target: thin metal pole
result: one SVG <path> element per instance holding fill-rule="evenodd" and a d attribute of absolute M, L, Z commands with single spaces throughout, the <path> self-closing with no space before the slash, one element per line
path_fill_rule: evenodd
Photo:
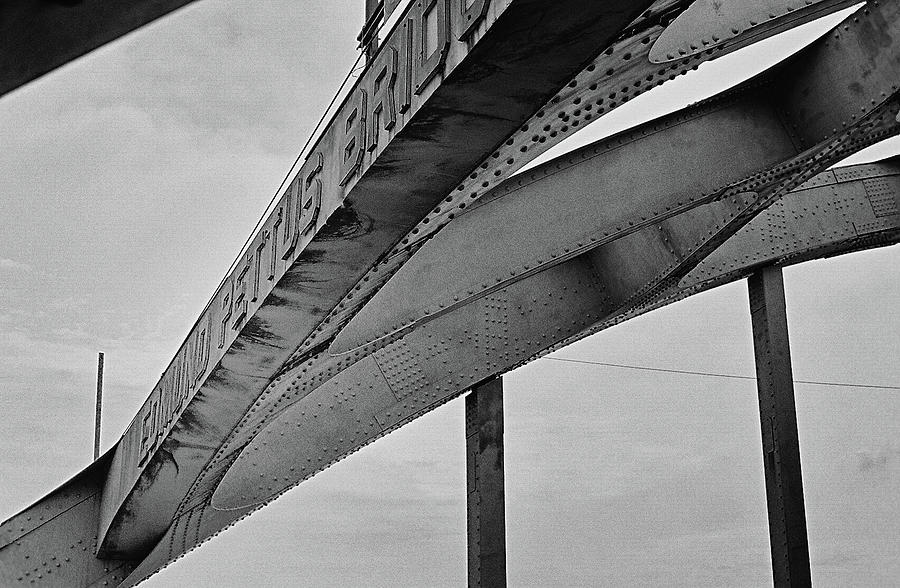
<path fill-rule="evenodd" d="M 506 586 L 505 505 L 503 455 L 503 390 L 501 377 L 475 386 L 466 398 L 467 499 L 468 563 L 468 588 L 501 588 Z"/>
<path fill-rule="evenodd" d="M 800 454 L 782 270 L 774 267 L 767 267 L 750 276 L 748 284 L 756 364 L 770 538 L 774 583 L 777 588 L 806 588 L 811 586 L 811 579 Z"/>
<path fill-rule="evenodd" d="M 104 355 L 101 351 L 98 356 L 98 368 L 97 377 L 96 400 L 95 422 L 94 445 L 94 450 L 93 457 L 95 461 L 98 459 L 100 451 L 100 439 L 101 423 L 102 401 L 103 376 L 104 362 Z"/>

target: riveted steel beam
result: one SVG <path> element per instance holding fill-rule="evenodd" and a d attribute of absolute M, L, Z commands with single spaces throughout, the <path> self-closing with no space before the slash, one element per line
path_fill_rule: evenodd
<path fill-rule="evenodd" d="M 507 583 L 506 566 L 504 459 L 503 380 L 498 377 L 476 385 L 465 399 L 465 420 L 467 480 L 468 587 L 473 588 L 489 587 L 503 588 Z"/>
<path fill-rule="evenodd" d="M 362 308 L 364 302 L 373 295 L 406 263 L 417 248 L 470 207 L 490 198 L 492 190 L 504 183 L 529 162 L 588 124 L 634 98 L 731 51 L 827 13 L 855 4 L 855 0 L 823 1 L 795 10 L 783 18 L 776 18 L 762 26 L 745 28 L 716 45 L 664 64 L 651 63 L 650 50 L 677 17 L 692 5 L 691 0 L 657 0 L 610 45 L 586 65 L 581 72 L 552 97 L 452 190 L 443 201 L 423 218 L 395 244 L 381 263 L 367 271 L 325 320 L 328 325 L 342 325 Z M 322 344 L 335 334 L 327 327 L 320 333 L 314 333 L 307 342 L 311 345 Z"/>
<path fill-rule="evenodd" d="M 734 146 L 747 152 L 741 141 L 755 136 L 750 145 L 768 147 L 776 137 L 788 155 L 780 161 L 764 160 L 766 149 L 747 165 L 757 166 L 698 195 L 691 187 L 692 178 L 709 172 L 705 165 L 727 167 L 738 157 L 716 164 L 717 158 L 687 157 L 687 149 L 703 149 L 699 138 L 659 152 L 676 173 L 660 174 L 657 184 L 687 177 L 673 208 L 661 193 L 656 217 L 633 211 L 606 237 L 546 264 L 503 279 L 464 304 L 445 309 L 416 327 L 334 358 L 327 348 L 346 319 L 336 314 L 309 338 L 308 352 L 296 354 L 251 407 L 216 453 L 179 509 L 171 529 L 133 575 L 136 580 L 334 462 L 489 377 L 502 372 L 608 318 L 656 299 L 768 204 L 837 159 L 869 143 L 896 132 L 896 105 L 892 91 L 880 102 L 858 97 L 835 107 L 834 120 L 849 109 L 857 109 L 835 133 L 821 139 L 796 130 L 782 116 L 792 105 L 775 91 L 787 84 L 803 84 L 822 67 L 834 68 L 802 55 L 791 63 L 793 79 L 782 72 L 670 119 L 670 126 L 681 130 L 708 115 L 733 121 Z M 605 149 L 630 149 L 648 137 L 679 136 L 655 124 L 605 143 Z M 869 85 L 897 77 L 891 65 L 868 69 Z M 754 129 L 752 112 L 763 112 L 789 124 L 758 125 L 770 134 Z M 600 161 L 590 146 L 571 156 Z M 503 198 L 487 199 L 470 214 L 478 215 Z M 367 304 L 376 303 L 356 288 L 349 294 Z M 640 231 L 653 229 L 658 233 L 642 246 Z M 844 60 L 841 66 L 849 78 L 861 73 Z M 625 277 L 607 268 L 643 268 Z M 823 95 L 816 104 L 827 114 L 828 99 Z M 635 265 L 634 254 L 651 251 Z M 606 219 L 602 205 L 599 214 L 585 218 Z M 492 235 L 481 233 L 472 238 L 477 242 Z M 677 169 L 679 156 L 689 171 Z M 721 145 L 716 152 L 735 152 Z M 564 230 L 556 237 L 572 239 Z M 444 227 L 449 231 L 461 216 Z"/>
<path fill-rule="evenodd" d="M 770 206 L 711 253 L 676 283 L 640 304 L 606 319 L 582 333 L 548 349 L 551 352 L 592 334 L 639 315 L 713 288 L 749 277 L 758 267 L 771 266 L 783 267 L 812 260 L 850 253 L 876 247 L 890 246 L 900 242 L 900 160 L 893 158 L 877 163 L 837 168 L 818 175 Z"/>
<path fill-rule="evenodd" d="M 769 526 L 770 545 L 775 586 L 779 588 L 803 588 L 811 586 L 810 564 L 803 492 L 799 444 L 782 269 L 775 267 L 762 268 L 748 279 L 748 285 L 757 377 Z"/>
<path fill-rule="evenodd" d="M 655 165 L 653 183 L 672 188 L 638 193 L 628 186 L 599 195 L 592 180 L 613 177 L 622 171 L 614 165 L 583 173 L 584 196 L 596 198 L 581 219 L 596 221 L 582 236 L 559 230 L 548 238 L 563 251 L 550 261 L 491 270 L 478 291 L 387 337 L 345 349 L 334 347 L 336 336 L 397 269 L 427 251 L 421 245 L 512 202 L 516 195 L 490 191 L 526 160 L 588 120 L 710 57 L 706 52 L 662 68 L 639 59 L 670 13 L 641 12 L 630 3 L 613 14 L 634 25 L 622 34 L 617 21 L 591 22 L 596 31 L 618 29 L 621 35 L 576 78 L 542 80 L 540 96 L 528 93 L 509 105 L 502 100 L 512 81 L 525 90 L 537 88 L 522 52 L 532 52 L 553 76 L 560 58 L 575 69 L 573 51 L 584 57 L 604 44 L 560 33 L 546 44 L 566 46 L 564 57 L 514 36 L 535 33 L 535 26 L 516 28 L 515 21 L 552 26 L 531 11 L 542 2 L 491 2 L 486 16 L 465 41 L 450 40 L 444 76 L 429 77 L 404 113 L 398 105 L 393 128 L 359 158 L 359 141 L 341 144 L 344 128 L 359 140 L 370 127 L 358 117 L 373 105 L 361 91 L 346 101 L 337 124 L 329 128 L 234 272 L 230 274 L 116 449 L 101 500 L 101 553 L 145 557 L 124 583 L 131 586 L 304 479 L 460 393 L 604 322 L 659 301 L 762 209 L 840 157 L 897 130 L 894 45 L 867 41 L 894 35 L 896 5 L 878 5 L 837 32 L 834 49 L 809 51 L 779 72 L 680 115 L 577 152 L 558 171 L 577 184 L 577 164 L 630 150 Z M 610 3 L 565 3 L 570 9 L 548 15 L 581 27 L 586 9 L 607 10 Z M 368 91 L 381 66 L 394 68 L 393 53 L 383 47 L 356 89 Z M 547 208 L 534 191 L 535 216 L 547 221 L 566 207 Z M 838 79 L 859 91 L 830 92 L 827 81 Z M 478 77 L 491 66 L 508 75 L 500 80 Z M 407 54 L 403 39 L 388 39 L 398 58 Z M 519 78 L 495 63 L 501 57 L 518 67 Z M 492 235 L 478 234 L 463 243 L 463 252 Z M 479 269 L 481 263 L 454 268 L 458 276 Z M 696 175 L 719 173 L 709 187 Z M 723 128 L 713 147 L 702 140 Z M 499 232 L 535 226 L 506 224 Z M 619 164 L 627 168 L 635 157 L 621 157 Z M 398 69 L 398 89 L 408 81 Z M 781 158 L 768 153 L 774 140 Z M 628 167 L 634 178 L 648 171 Z"/>
<path fill-rule="evenodd" d="M 295 353 L 309 358 L 321 344 L 319 338 L 340 326 L 326 314 L 342 306 L 343 296 L 364 295 L 353 286 L 386 255 L 387 251 L 541 105 L 653 2 L 568 0 L 554 2 L 553 11 L 537 0 L 497 0 L 471 36 L 461 40 L 452 33 L 461 15 L 457 1 L 410 2 L 398 26 L 388 36 L 301 165 L 232 272 L 228 275 L 119 444 L 101 508 L 99 554 L 129 558 L 149 551 L 172 524 L 173 517 L 202 502 L 229 464 L 228 457 L 253 434 L 245 425 L 271 397 L 266 388 Z"/>
<path fill-rule="evenodd" d="M 331 156 L 342 137 L 342 125 L 331 126 L 320 142 L 324 149 L 307 162 L 281 203 L 250 247 L 251 254 L 215 297 L 214 306 L 194 328 L 199 344 L 189 340 L 131 429 L 114 469 L 126 475 L 111 479 L 101 524 L 105 529 L 102 550 L 111 553 L 143 552 L 171 521 L 163 513 L 184 513 L 204 501 L 230 464 L 228 457 L 252 438 L 259 409 L 277 400 L 277 382 L 272 382 L 273 369 L 319 360 L 319 354 L 339 330 L 411 250 L 394 255 L 392 248 L 407 230 L 424 238 L 430 233 L 417 226 L 439 227 L 472 198 L 468 191 L 458 191 L 460 178 L 484 184 L 504 177 L 528 158 L 519 155 L 512 164 L 495 147 L 507 137 L 501 150 L 514 149 L 532 156 L 554 137 L 526 148 L 527 125 L 512 125 L 510 121 L 542 103 L 537 88 L 551 89 L 562 80 L 535 80 L 538 71 L 560 76 L 560 62 L 571 68 L 576 55 L 587 56 L 605 43 L 588 43 L 586 36 L 560 44 L 562 21 L 584 32 L 586 26 L 601 38 L 619 21 L 585 22 L 585 7 L 558 3 L 538 24 L 557 32 L 552 50 L 543 51 L 540 44 L 522 47 L 507 40 L 519 30 L 537 31 L 522 24 L 536 18 L 533 5 L 524 2 L 492 3 L 474 36 L 464 42 L 449 41 L 445 75 L 424 83 L 422 94 L 411 96 L 410 110 L 404 115 L 400 97 L 396 97 L 397 121 L 390 133 L 375 132 L 360 118 L 375 106 L 366 93 L 382 65 L 398 68 L 397 89 L 411 81 L 402 57 L 410 52 L 402 39 L 389 39 L 372 63 L 372 75 L 364 74 L 357 94 L 344 106 L 339 119 L 360 127 L 351 151 L 361 157 L 340 163 Z M 603 61 L 639 62 L 628 46 L 645 47 L 643 35 L 662 28 L 654 12 L 635 18 L 640 11 L 633 4 L 617 12 L 608 4 L 590 7 L 636 26 Z M 180 378 L 192 346 L 212 347 L 206 371 L 185 402 L 165 390 L 186 388 L 166 381 Z M 623 77 L 593 64 L 586 67 L 589 75 L 608 78 L 571 97 L 573 104 L 645 70 L 616 66 L 627 74 Z M 247 277 L 256 275 L 259 264 L 273 277 L 273 297 L 248 295 Z M 313 217 L 301 219 L 308 245 L 302 254 L 283 240 L 290 231 L 297 235 L 297 210 L 315 210 Z M 486 64 L 510 77 L 513 70 L 496 64 L 506 58 L 517 67 L 531 67 L 515 80 L 473 77 Z M 705 55 L 676 66 L 682 72 L 711 56 Z M 624 96 L 597 106 L 596 114 L 620 104 Z M 376 147 L 363 153 L 357 149 L 363 135 Z M 668 78 L 661 75 L 654 82 L 628 92 L 629 97 Z M 565 116 L 560 119 L 559 138 L 569 127 Z M 145 526 L 125 525 L 125 520 L 141 520 Z M 571 81 L 549 101 L 573 88 Z M 527 95 L 518 95 L 514 88 L 527 86 Z M 522 51 L 541 58 L 529 63 Z M 190 403 L 192 396 L 208 401 Z"/>
<path fill-rule="evenodd" d="M 650 61 L 654 63 L 665 63 L 711 50 L 733 50 L 785 29 L 793 27 L 833 11 L 837 7 L 843 7 L 854 3 L 837 0 L 696 0 L 670 24 L 654 44 L 649 54 Z"/>
<path fill-rule="evenodd" d="M 449 315 L 351 368 L 317 388 L 305 383 L 304 374 L 328 368 L 316 361 L 306 362 L 282 379 L 285 401 L 295 403 L 276 418 L 260 418 L 269 424 L 244 454 L 254 456 L 243 488 L 234 475 L 227 479 L 220 498 L 211 505 L 208 500 L 181 514 L 142 567 L 154 567 L 181 554 L 259 508 L 262 503 L 257 495 L 260 472 L 271 471 L 263 486 L 272 487 L 270 500 L 290 487 L 288 476 L 300 471 L 304 480 L 352 451 L 452 398 L 451 389 L 466 390 L 481 380 L 516 357 L 516 366 L 550 350 L 620 321 L 622 315 L 600 321 L 603 306 L 596 293 L 603 286 L 597 277 L 580 281 L 572 271 L 579 263 L 571 262 L 545 272 L 480 302 L 461 325 Z M 678 283 L 680 295 L 669 293 L 641 312 L 715 286 L 745 277 L 761 264 L 787 264 L 900 241 L 900 165 L 890 161 L 880 164 L 837 169 L 815 177 L 755 219 Z M 453 356 L 451 348 L 466 345 L 472 353 L 459 358 L 450 372 L 440 372 Z M 309 435 L 305 441 L 292 438 L 299 430 Z M 564 337 L 558 345 L 550 344 L 554 334 Z M 571 307 L 571 318 L 558 313 Z M 521 331 L 529 323 L 534 330 Z M 549 313 L 538 321 L 538 313 Z"/>
<path fill-rule="evenodd" d="M 257 416 L 260 430 L 232 463 L 215 490 L 209 505 L 216 511 L 239 513 L 268 501 L 352 451 L 518 363 L 612 315 L 635 295 L 655 286 L 663 277 L 730 233 L 733 226 L 757 200 L 751 195 L 736 196 L 694 207 L 666 223 L 662 235 L 649 244 L 640 239 L 624 247 L 610 245 L 598 256 L 597 249 L 545 268 L 461 306 L 454 307 L 388 341 L 378 341 L 343 360 L 324 353 L 319 359 L 285 372 L 279 384 L 282 411 Z M 337 361 L 348 361 L 350 366 L 336 372 L 323 385 L 311 385 L 306 374 Z M 606 270 L 608 266 L 626 267 L 634 263 L 635 252 L 643 253 L 642 270 L 622 276 Z"/>
<path fill-rule="evenodd" d="M 889 22 L 882 35 L 899 28 L 895 5 L 868 8 L 863 16 L 853 16 L 828 35 L 776 69 L 736 89 L 695 106 L 577 150 L 500 185 L 461 212 L 447 226 L 432 235 L 350 321 L 331 344 L 331 353 L 348 353 L 395 338 L 422 323 L 550 265 L 613 242 L 644 227 L 656 225 L 661 235 L 667 219 L 686 209 L 730 195 L 755 193 L 757 202 L 742 213 L 736 228 L 802 182 L 866 145 L 897 133 L 899 66 L 890 44 L 862 42 L 872 36 L 871 30 Z M 689 269 L 690 260 L 683 260 L 665 280 L 681 278 L 675 274 Z M 622 303 L 633 307 L 647 302 L 636 298 Z M 612 275 L 620 275 L 624 268 L 608 268 Z M 446 255 L 461 250 L 466 255 Z M 479 248 L 468 247 L 477 239 Z"/>
<path fill-rule="evenodd" d="M 132 572 L 139 562 L 132 560 L 117 560 L 96 558 L 94 551 L 97 541 L 96 524 L 104 483 L 113 455 L 109 452 L 43 499 L 4 522 L 0 530 L 0 587 L 31 586 L 69 588 L 74 585 L 93 586 L 116 586 Z"/>

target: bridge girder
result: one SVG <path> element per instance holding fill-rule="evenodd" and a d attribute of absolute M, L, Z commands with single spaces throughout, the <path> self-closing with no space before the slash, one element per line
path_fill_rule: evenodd
<path fill-rule="evenodd" d="M 292 487 L 299 478 L 308 478 L 347 454 L 453 398 L 481 380 L 516 364 L 518 356 L 522 364 L 544 352 L 535 352 L 557 337 L 563 337 L 604 315 L 603 279 L 587 253 L 521 280 L 475 302 L 473 307 L 443 314 L 345 370 L 314 390 L 296 395 L 299 400 L 266 423 L 233 466 L 208 504 L 200 504 L 179 520 L 167 537 L 178 549 L 180 537 L 212 532 L 226 520 L 237 520 Z M 812 249 L 833 254 L 845 247 L 854 251 L 863 243 L 893 243 L 900 234 L 900 215 L 876 224 L 870 199 L 861 188 L 866 181 L 889 181 L 896 202 L 900 197 L 900 168 L 893 162 L 885 166 L 867 166 L 867 170 L 843 170 L 849 173 L 864 171 L 873 173 L 848 182 L 821 185 L 784 198 L 786 209 L 806 221 L 796 231 L 776 221 L 771 227 L 749 224 L 753 232 L 783 232 L 784 253 L 792 252 L 791 243 L 805 244 L 796 251 L 807 256 Z M 756 261 L 770 253 L 770 243 L 759 239 L 752 248 L 743 249 L 726 275 L 740 277 L 758 267 Z M 683 212 L 683 225 L 703 236 L 714 223 L 698 222 L 708 211 Z M 811 203 L 832 199 L 833 204 L 813 213 L 803 212 Z M 630 252 L 622 249 L 620 261 L 630 260 Z M 869 227 L 869 231 L 848 230 L 848 226 Z M 288 385 L 299 386 L 299 379 L 288 379 Z M 853 210 L 850 220 L 844 213 Z M 820 234 L 819 228 L 832 228 Z M 610 318 L 607 325 L 619 322 Z"/>
<path fill-rule="evenodd" d="M 878 163 L 838 168 L 821 173 L 792 192 L 786 197 L 775 202 L 704 259 L 676 283 L 639 305 L 549 349 L 548 353 L 614 325 L 696 294 L 749 277 L 757 268 L 772 266 L 781 267 L 896 244 L 900 239 L 900 184 L 900 161 L 895 157 Z"/>
<path fill-rule="evenodd" d="M 332 354 L 364 353 L 380 347 L 425 322 L 550 266 L 592 250 L 599 260 L 607 250 L 628 249 L 634 260 L 644 260 L 649 255 L 669 255 L 669 276 L 652 276 L 654 263 L 625 264 L 620 254 L 603 267 L 605 274 L 623 281 L 616 294 L 623 309 L 641 306 L 641 296 L 649 296 L 705 255 L 703 251 L 676 251 L 666 237 L 669 223 L 681 212 L 708 203 L 736 197 L 752 199 L 734 219 L 739 226 L 815 174 L 855 152 L 898 132 L 895 65 L 889 49 L 866 48 L 859 38 L 870 34 L 866 19 L 853 16 L 835 31 L 777 68 L 719 96 L 574 151 L 508 181 L 453 214 L 455 220 L 409 248 L 415 252 L 342 328 L 328 348 Z M 648 286 L 635 289 L 635 282 L 645 280 Z"/>
<path fill-rule="evenodd" d="M 244 425 L 253 436 L 248 445 L 237 441 L 222 453 L 241 456 L 224 468 L 209 472 L 211 498 L 197 500 L 182 514 L 167 536 L 179 552 L 179 536 L 202 536 L 240 518 L 341 457 L 452 398 L 484 378 L 505 371 L 590 329 L 649 305 L 676 287 L 703 258 L 718 248 L 743 225 L 791 188 L 808 179 L 810 170 L 821 169 L 865 145 L 897 132 L 896 104 L 889 98 L 869 111 L 872 117 L 844 127 L 850 129 L 816 142 L 816 126 L 807 126 L 804 135 L 786 125 L 761 125 L 773 132 L 760 142 L 781 141 L 787 155 L 782 161 L 749 162 L 760 167 L 754 173 L 734 180 L 683 207 L 672 206 L 664 217 L 634 223 L 614 238 L 569 259 L 549 262 L 539 270 L 472 298 L 469 305 L 450 308 L 411 329 L 378 341 L 372 347 L 333 356 L 324 348 L 283 372 L 272 395 Z M 751 85 L 668 120 L 675 129 L 700 113 L 721 113 L 730 106 L 765 103 L 773 88 L 758 80 Z M 810 69 L 810 55 L 821 51 L 815 47 L 779 72 L 772 84 L 809 82 L 834 75 L 833 68 Z M 661 137 L 664 121 L 609 140 L 626 145 L 641 132 Z M 823 99 L 820 111 L 837 117 L 859 105 L 837 105 Z M 637 258 L 645 262 L 640 271 L 624 277 L 619 272 Z M 486 214 L 494 199 L 468 213 L 473 218 Z M 447 348 L 476 350 L 442 357 Z M 857 245 L 864 235 L 855 234 L 845 242 Z M 648 242 L 662 255 L 647 257 Z M 746 139 L 746 128 L 741 127 L 734 140 Z M 784 103 L 776 104 L 775 111 L 783 118 Z M 660 223 L 667 225 L 661 242 L 658 236 Z M 553 181 L 548 179 L 546 193 L 555 192 Z M 871 238 L 889 238 L 879 229 Z M 582 157 L 593 145 L 569 157 Z M 675 251 L 657 245 L 668 240 Z M 556 168 L 556 161 L 535 172 Z M 732 120 L 751 119 L 745 112 Z M 429 243 L 440 243 L 441 231 Z M 413 253 L 411 264 L 424 251 Z M 451 235 L 452 223 L 443 230 Z M 589 183 L 579 193 L 590 192 Z M 163 557 L 159 550 L 150 559 Z M 833 242 L 822 247 L 841 247 Z"/>
<path fill-rule="evenodd" d="M 201 321 L 111 457 L 0 528 L 0 575 L 23 569 L 20 558 L 45 544 L 42 525 L 25 525 L 23 519 L 51 506 L 58 524 L 83 510 L 100 519 L 99 530 L 79 521 L 71 533 L 83 533 L 85 570 L 101 562 L 104 578 L 133 585 L 303 479 L 490 376 L 509 369 L 588 332 L 683 295 L 690 276 L 762 210 L 838 159 L 897 131 L 897 66 L 892 43 L 879 43 L 874 31 L 894 38 L 897 7 L 877 5 L 782 68 L 721 98 L 583 150 L 532 172 L 533 185 L 511 188 L 510 174 L 584 123 L 643 91 L 716 55 L 714 50 L 664 66 L 646 65 L 650 46 L 679 2 L 657 2 L 570 83 L 510 135 L 507 120 L 490 128 L 488 110 L 478 111 L 476 127 L 498 141 L 482 160 L 476 147 L 457 155 L 452 168 L 433 167 L 406 179 L 403 158 L 423 148 L 422 138 L 452 101 L 454 81 L 471 86 L 465 77 L 467 53 L 450 42 L 446 81 L 435 77 L 390 134 L 390 142 L 362 154 L 348 173 L 316 149 L 230 279 Z M 667 195 L 643 184 L 637 198 L 657 211 L 621 210 L 602 238 L 562 235 L 570 249 L 555 257 L 541 249 L 533 264 L 518 264 L 512 275 L 490 267 L 484 287 L 396 329 L 385 336 L 361 337 L 362 345 L 333 347 L 335 336 L 369 303 L 375 303 L 442 239 L 450 239 L 457 229 L 480 222 L 522 192 L 552 191 L 563 175 L 548 172 L 554 165 L 586 173 L 582 193 L 597 189 L 587 179 L 614 175 L 618 168 L 581 157 L 591 149 L 631 153 L 618 163 L 627 167 L 638 152 L 654 165 L 655 181 L 679 185 Z M 705 131 L 728 128 L 727 139 L 713 146 L 694 144 L 696 158 L 654 163 L 653 140 L 668 150 L 691 124 L 696 141 Z M 894 220 L 880 218 L 872 227 L 818 246 L 831 252 L 896 239 Z M 443 146 L 430 145 L 417 156 L 436 162 L 466 137 L 442 126 Z M 749 136 L 761 148 L 733 165 L 721 160 L 729 145 L 739 149 Z M 252 291 L 247 278 L 264 266 L 272 271 L 272 290 Z M 438 360 L 452 342 L 473 341 L 470 354 Z M 366 112 L 366 94 L 355 93 L 341 112 Z M 286 455 L 265 440 L 283 432 L 295 453 Z M 321 180 L 337 177 L 347 181 L 335 195 L 323 194 Z M 390 66 L 390 41 L 374 59 L 372 72 Z M 323 139 L 326 153 L 342 140 L 337 130 Z M 417 182 L 429 175 L 442 178 L 425 193 Z M 478 108 L 493 108 L 490 83 Z M 490 42 L 471 53 L 478 59 L 490 57 Z M 473 37 L 490 41 L 488 22 Z M 750 270 L 739 260 L 728 276 Z M 447 125 L 460 124 L 462 113 L 454 110 Z M 289 230 L 297 235 L 305 222 L 299 242 L 288 242 Z M 390 184 L 399 176 L 408 182 L 401 190 Z M 528 2 L 510 2 L 525 14 Z M 417 354 L 422 348 L 433 356 L 426 362 Z M 306 464 L 290 461 L 303 450 Z M 817 250 L 806 242 L 799 255 Z M 717 274 L 701 283 L 728 280 Z M 265 460 L 252 461 L 262 446 Z"/>
<path fill-rule="evenodd" d="M 581 66 L 652 5 L 652 1 L 603 3 L 575 0 L 555 3 L 553 12 L 539 10 L 533 0 L 498 1 L 478 27 L 459 40 L 449 1 L 409 4 L 401 24 L 392 31 L 288 185 L 287 190 L 203 315 L 122 441 L 113 462 L 101 509 L 98 554 L 102 557 L 129 558 L 145 554 L 167 530 L 176 514 L 186 512 L 211 491 L 206 473 L 226 466 L 232 444 L 243 442 L 246 423 L 271 396 L 269 385 L 281 367 L 321 346 L 317 339 L 339 324 L 322 313 L 345 307 L 340 301 L 408 230 L 445 198 L 448 192 L 542 103 L 562 87 Z M 426 42 L 425 22 L 429 14 L 440 21 L 435 37 Z M 418 59 L 426 45 L 435 49 L 428 59 Z"/>
<path fill-rule="evenodd" d="M 757 268 L 771 265 L 784 266 L 900 242 L 900 162 L 893 159 L 880 163 L 840 168 L 820 174 L 769 207 L 710 254 L 676 284 L 645 305 L 607 319 L 545 350 L 541 355 L 645 312 L 712 288 L 745 278 Z M 42 501 L 4 523 L 3 546 L 0 550 L 0 579 L 14 586 L 14 574 L 25 555 L 40 552 L 69 560 L 65 563 L 80 572 L 60 577 L 64 584 L 84 580 L 83 585 L 122 581 L 139 561 L 96 559 L 90 551 L 96 534 L 89 521 L 95 521 L 111 453 Z M 211 510 L 193 510 L 178 519 L 148 559 L 156 567 L 161 567 L 257 507 L 221 513 Z M 60 572 L 51 559 L 51 571 Z"/>

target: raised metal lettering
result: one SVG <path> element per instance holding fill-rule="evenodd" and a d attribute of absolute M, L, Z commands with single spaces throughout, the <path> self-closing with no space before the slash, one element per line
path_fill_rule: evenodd
<path fill-rule="evenodd" d="M 218 346 L 221 350 L 224 347 L 226 340 L 228 322 L 232 315 L 232 310 L 233 306 L 232 302 L 233 288 L 233 280 L 229 280 L 229 291 L 227 291 L 222 299 L 221 307 L 224 313 L 220 323 L 219 340 Z"/>
<path fill-rule="evenodd" d="M 150 448 L 149 441 L 151 434 L 150 428 L 152 424 L 153 408 L 152 402 L 147 408 L 147 410 L 141 420 L 141 438 L 139 452 L 141 457 L 139 461 L 139 465 L 142 465 L 146 460 L 149 454 Z"/>
<path fill-rule="evenodd" d="M 298 201 L 298 208 L 300 200 L 302 169 L 289 184 L 284 196 L 285 222 L 283 240 L 287 247 L 286 251 L 282 258 L 287 259 L 291 252 L 296 240 L 297 224 L 293 218 L 294 202 L 295 196 Z"/>
<path fill-rule="evenodd" d="M 399 56 L 398 67 L 398 78 L 397 87 L 400 93 L 397 97 L 399 101 L 398 108 L 399 113 L 404 114 L 410 110 L 413 92 L 413 81 L 415 60 L 414 56 L 415 50 L 414 33 L 415 29 L 413 19 L 408 19 L 403 24 L 402 32 L 397 35 Z"/>
<path fill-rule="evenodd" d="M 254 283 L 253 288 L 253 293 L 251 301 L 255 302 L 259 298 L 260 290 L 260 282 L 262 262 L 262 255 L 269 237 L 268 231 L 264 231 L 261 235 L 260 242 L 255 251 L 256 260 L 254 265 L 253 278 Z"/>
<path fill-rule="evenodd" d="M 465 40 L 486 17 L 490 6 L 490 0 L 454 0 L 459 2 L 459 18 L 456 25 L 456 35 L 459 40 Z"/>
<path fill-rule="evenodd" d="M 233 329 L 238 329 L 246 317 L 248 312 L 249 305 L 246 294 L 247 290 L 247 278 L 252 266 L 253 256 L 248 256 L 245 264 L 237 276 L 235 281 L 236 283 L 234 304 L 235 310 L 235 318 L 233 324 Z"/>
<path fill-rule="evenodd" d="M 419 31 L 419 44 L 420 58 L 416 61 L 415 86 L 415 94 L 421 94 L 425 87 L 443 68 L 449 47 L 449 0 L 430 0 L 425 3 L 420 22 Z"/>
<path fill-rule="evenodd" d="M 277 262 L 278 236 L 280 228 L 283 222 L 284 207 L 278 209 L 278 215 L 276 220 L 273 224 L 271 235 L 271 244 L 272 242 L 270 261 L 268 280 L 274 280 L 275 278 L 277 267 Z"/>
<path fill-rule="evenodd" d="M 380 71 L 375 78 L 372 91 L 372 111 L 368 151 L 374 151 L 377 147 L 381 130 L 390 130 L 396 125 L 397 115 L 395 92 L 399 59 L 399 54 L 396 48 L 390 47 L 383 52 L 385 63 L 381 67 Z"/>
<path fill-rule="evenodd" d="M 360 168 L 363 160 L 364 149 L 367 127 L 366 123 L 367 103 L 367 94 L 364 89 L 360 89 L 357 94 L 355 106 L 350 110 L 344 121 L 344 128 L 343 139 L 339 143 L 339 157 L 341 162 L 340 185 L 344 186 Z"/>
<path fill-rule="evenodd" d="M 209 319 L 209 323 L 207 327 L 199 331 L 197 338 L 197 342 L 195 346 L 196 359 L 195 368 L 196 371 L 194 379 L 195 383 L 199 381 L 204 374 L 208 365 L 209 357 L 209 336 L 212 318 L 210 314 Z"/>
<path fill-rule="evenodd" d="M 304 236 L 315 230 L 321 207 L 323 192 L 323 183 L 320 176 L 324 166 L 324 157 L 320 151 L 317 155 L 317 165 L 306 178 L 303 204 L 301 209 L 300 222 L 299 224 L 306 223 L 301 232 Z"/>

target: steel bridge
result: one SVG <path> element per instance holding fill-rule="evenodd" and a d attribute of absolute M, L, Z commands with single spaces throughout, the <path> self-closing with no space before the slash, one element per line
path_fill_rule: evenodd
<path fill-rule="evenodd" d="M 88 468 L 0 527 L 0 584 L 59 586 L 136 585 L 176 559 L 339 460 L 465 392 L 470 586 L 506 585 L 502 374 L 609 326 L 722 284 L 747 278 L 756 362 L 773 576 L 776 586 L 811 585 L 799 446 L 781 267 L 792 264 L 896 243 L 900 234 L 900 160 L 831 169 L 838 161 L 900 132 L 900 54 L 894 40 L 900 31 L 900 5 L 883 1 L 867 1 L 833 31 L 786 61 L 729 91 L 522 171 L 524 166 L 582 128 L 637 96 L 729 52 L 856 3 L 842 0 L 657 0 L 593 2 L 589 0 L 423 0 L 405 3 L 366 0 L 366 23 L 359 38 L 367 67 L 320 134 L 312 140 L 273 209 L 247 246 L 117 444 Z M 136 2 L 133 10 L 108 9 L 99 2 L 26 4 L 0 9 L 0 83 L 3 93 L 187 2 Z M 61 18 L 70 24 L 65 40 L 34 50 L 33 35 L 59 28 Z"/>

